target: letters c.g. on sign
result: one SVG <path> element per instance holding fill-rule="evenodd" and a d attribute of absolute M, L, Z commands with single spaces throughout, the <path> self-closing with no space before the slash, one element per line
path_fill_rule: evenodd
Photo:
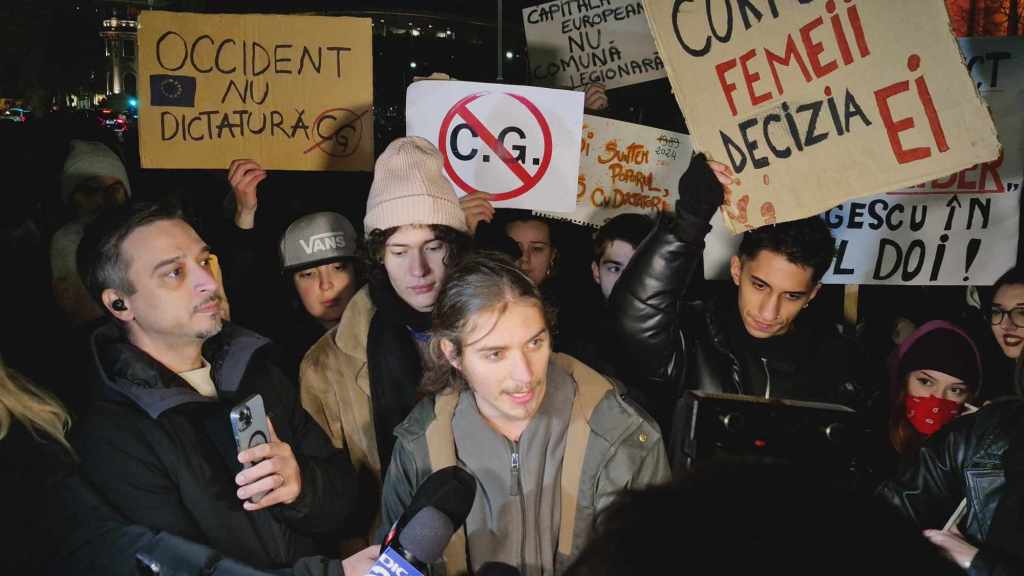
<path fill-rule="evenodd" d="M 455 117 L 459 117 L 472 128 L 485 145 L 493 151 L 520 181 L 521 185 L 509 191 L 494 194 L 494 200 L 499 201 L 511 199 L 526 193 L 541 181 L 550 164 L 552 156 L 552 135 L 547 121 L 534 103 L 521 95 L 510 93 L 501 93 L 516 100 L 526 107 L 536 120 L 543 137 L 543 153 L 538 169 L 531 176 L 502 143 L 482 122 L 479 118 L 467 108 L 470 103 L 490 93 L 482 92 L 464 97 L 451 108 L 442 120 L 438 140 L 439 150 L 443 158 L 446 172 L 450 179 L 466 194 L 481 191 L 464 180 L 452 167 L 448 147 L 448 132 Z"/>

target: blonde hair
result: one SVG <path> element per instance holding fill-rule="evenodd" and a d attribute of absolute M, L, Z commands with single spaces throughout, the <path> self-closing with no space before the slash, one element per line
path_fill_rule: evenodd
<path fill-rule="evenodd" d="M 18 419 L 33 435 L 38 437 L 37 432 L 42 432 L 63 446 L 69 451 L 73 451 L 65 438 L 65 434 L 70 426 L 70 417 L 66 409 L 54 396 L 31 383 L 27 378 L 8 368 L 0 361 L 0 440 L 6 437 L 11 425 L 12 419 Z"/>

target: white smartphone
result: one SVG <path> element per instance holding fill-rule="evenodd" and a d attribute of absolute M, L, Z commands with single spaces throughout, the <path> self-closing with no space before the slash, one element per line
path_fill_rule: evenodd
<path fill-rule="evenodd" d="M 260 394 L 254 394 L 230 410 L 230 419 L 237 447 L 239 453 L 248 449 L 270 441 L 270 435 L 263 400 Z M 256 503 L 267 493 L 261 491 L 250 498 L 251 502 Z M 254 463 L 246 463 L 243 467 L 248 468 L 254 465 Z"/>

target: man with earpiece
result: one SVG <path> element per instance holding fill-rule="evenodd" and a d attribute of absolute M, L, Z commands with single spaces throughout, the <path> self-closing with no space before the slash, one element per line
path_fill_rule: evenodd
<path fill-rule="evenodd" d="M 81 474 L 125 521 L 191 541 L 262 570 L 292 569 L 297 574 L 342 574 L 339 560 L 308 561 L 314 555 L 338 556 L 338 535 L 357 499 L 355 473 L 345 453 L 336 449 L 300 404 L 297 389 L 269 360 L 267 339 L 221 319 L 219 287 L 212 272 L 210 249 L 176 209 L 154 204 L 137 204 L 104 213 L 87 227 L 78 251 L 78 266 L 90 295 L 109 317 L 90 337 L 96 395 L 72 440 L 81 461 Z M 238 452 L 228 414 L 232 408 L 255 394 L 261 395 L 268 418 L 269 442 Z M 134 573 L 136 557 L 111 542 L 105 560 L 113 573 Z M 89 515 L 87 503 L 82 501 L 80 515 Z"/>

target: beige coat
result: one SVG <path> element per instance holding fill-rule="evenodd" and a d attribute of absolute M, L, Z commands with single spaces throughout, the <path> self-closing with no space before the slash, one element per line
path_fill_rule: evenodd
<path fill-rule="evenodd" d="M 373 421 L 366 348 L 371 320 L 376 310 L 369 296 L 368 288 L 364 286 L 350 301 L 338 325 L 318 340 L 305 356 L 300 367 L 301 402 L 304 407 L 327 433 L 335 447 L 346 449 L 357 472 L 364 476 L 368 472 L 376 482 L 376 492 L 380 490 L 383 480 Z"/>

